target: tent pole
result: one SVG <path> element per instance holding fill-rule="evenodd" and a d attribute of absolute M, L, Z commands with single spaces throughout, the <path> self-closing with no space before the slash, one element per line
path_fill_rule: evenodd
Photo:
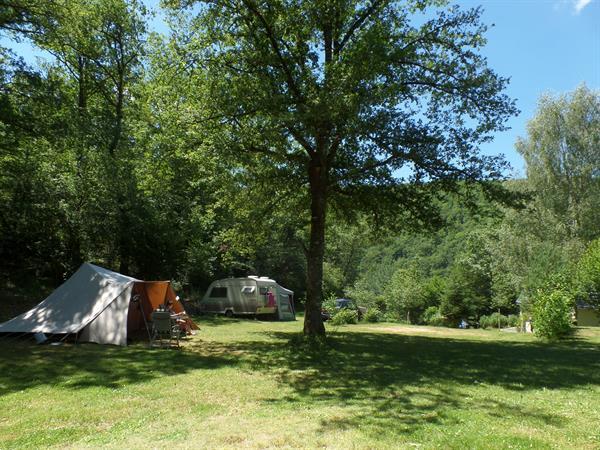
<path fill-rule="evenodd" d="M 140 309 L 142 313 L 143 320 L 148 334 L 149 340 L 150 343 L 152 339 L 151 336 L 151 335 L 146 318 L 144 310 L 142 304 L 142 299 L 140 295 L 139 301 L 138 301 Z"/>

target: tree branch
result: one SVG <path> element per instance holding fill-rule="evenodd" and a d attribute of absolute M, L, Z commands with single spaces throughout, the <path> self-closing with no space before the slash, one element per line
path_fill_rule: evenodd
<path fill-rule="evenodd" d="M 387 2 L 387 0 L 374 0 L 371 5 L 358 16 L 344 35 L 338 45 L 337 48 L 336 54 L 339 54 L 344 48 L 357 30 L 359 30 L 362 26 L 373 13 L 381 6 Z"/>

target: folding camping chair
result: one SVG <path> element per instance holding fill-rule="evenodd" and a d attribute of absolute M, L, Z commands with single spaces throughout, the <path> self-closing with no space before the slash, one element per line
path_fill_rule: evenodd
<path fill-rule="evenodd" d="M 152 347 L 157 343 L 161 348 L 166 343 L 170 348 L 174 340 L 179 348 L 179 342 L 180 330 L 178 325 L 171 320 L 171 316 L 169 311 L 154 311 L 151 316 L 152 318 L 152 332 L 150 346 Z"/>

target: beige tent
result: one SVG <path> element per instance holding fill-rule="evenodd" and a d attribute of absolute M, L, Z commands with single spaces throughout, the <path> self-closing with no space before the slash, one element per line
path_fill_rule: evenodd
<path fill-rule="evenodd" d="M 70 278 L 39 304 L 30 310 L 0 325 L 0 333 L 42 333 L 52 335 L 70 335 L 77 334 L 79 341 L 105 344 L 126 345 L 128 336 L 145 329 L 151 314 L 160 304 L 170 301 L 174 312 L 184 312 L 184 308 L 177 299 L 169 281 L 142 281 L 85 262 Z M 190 321 L 193 328 L 198 328 Z"/>

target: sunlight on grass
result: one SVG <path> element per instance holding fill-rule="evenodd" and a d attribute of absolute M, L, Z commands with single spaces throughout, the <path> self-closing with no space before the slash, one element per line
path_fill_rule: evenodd
<path fill-rule="evenodd" d="M 328 345 L 315 350 L 297 348 L 301 322 L 285 323 L 245 320 L 201 319 L 201 333 L 185 342 L 181 350 L 147 349 L 142 343 L 125 348 L 93 345 L 35 346 L 22 342 L 2 343 L 0 367 L 0 448 L 83 447 L 143 448 L 148 447 L 228 447 L 431 448 L 598 448 L 600 444 L 600 329 L 580 329 L 573 339 L 557 344 L 542 343 L 527 335 L 480 330 L 457 330 L 389 324 L 365 324 L 339 327 L 331 335 Z"/>

